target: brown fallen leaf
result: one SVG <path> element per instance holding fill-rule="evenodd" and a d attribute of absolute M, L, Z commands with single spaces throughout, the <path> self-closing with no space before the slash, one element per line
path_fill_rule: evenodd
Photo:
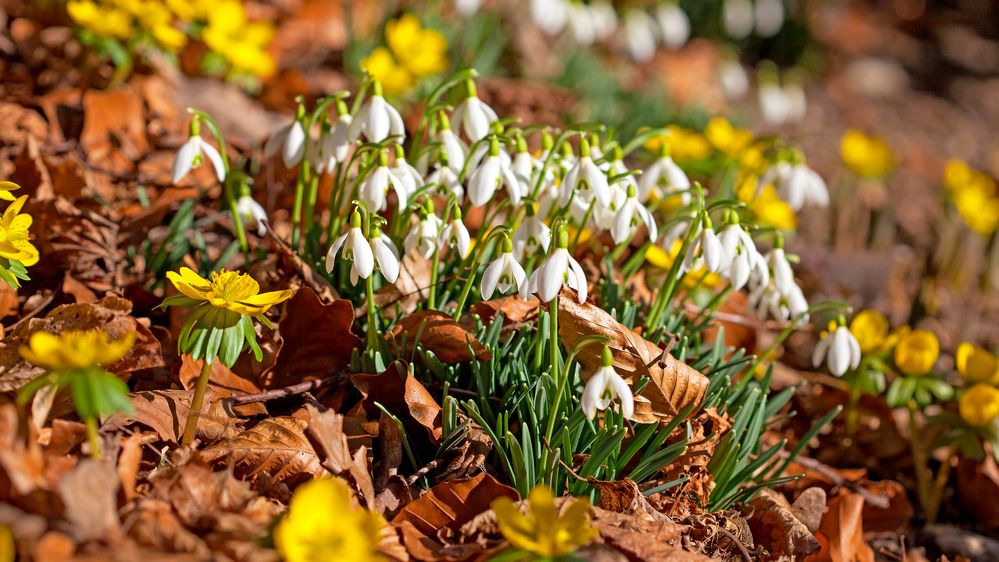
<path fill-rule="evenodd" d="M 286 386 L 307 380 L 326 377 L 334 374 L 348 365 L 353 351 L 361 345 L 361 340 L 351 332 L 353 317 L 352 304 L 347 300 L 337 300 L 330 304 L 323 304 L 312 289 L 305 287 L 298 290 L 293 297 L 286 302 L 279 323 L 280 345 L 274 365 L 261 375 L 261 388 L 272 388 Z"/>
<path fill-rule="evenodd" d="M 257 393 L 261 390 L 251 381 L 238 375 L 219 361 L 215 361 L 212 366 L 209 376 L 209 385 L 216 390 L 215 395 L 219 398 Z M 192 359 L 190 355 L 183 354 L 178 373 L 178 378 L 182 386 L 188 390 L 193 389 L 199 376 L 204 361 Z M 267 415 L 267 410 L 263 403 L 252 403 L 234 406 L 232 410 L 242 416 Z"/>
<path fill-rule="evenodd" d="M 832 498 L 827 505 L 827 510 L 822 519 L 819 531 L 816 535 L 820 545 L 820 550 L 806 557 L 804 562 L 874 562 L 874 551 L 863 539 L 863 520 L 862 516 L 864 501 L 860 495 L 842 490 L 839 496 Z"/>
<path fill-rule="evenodd" d="M 794 558 L 806 555 L 819 550 L 819 542 L 805 524 L 797 518 L 790 504 L 782 494 L 771 489 L 763 489 L 760 494 L 749 503 L 753 510 L 753 515 L 748 520 L 755 542 L 765 547 L 773 559 L 785 557 Z"/>
<path fill-rule="evenodd" d="M 252 482 L 262 475 L 267 475 L 277 482 L 287 483 L 291 486 L 325 472 L 315 451 L 304 434 L 308 423 L 304 420 L 284 416 L 265 419 L 253 427 L 232 438 L 209 447 L 200 452 L 200 458 L 206 462 L 213 463 L 223 462 L 231 463 L 238 475 Z"/>
<path fill-rule="evenodd" d="M 391 337 L 402 346 L 402 355 L 410 356 L 414 353 L 417 345 L 428 351 L 433 352 L 437 359 L 444 363 L 466 362 L 475 359 L 487 362 L 491 357 L 491 352 L 487 349 L 470 333 L 445 313 L 432 310 L 425 310 L 406 316 L 393 327 Z"/>
<path fill-rule="evenodd" d="M 108 418 L 102 426 L 103 431 L 115 431 L 123 428 L 132 423 L 139 423 L 153 429 L 162 440 L 176 444 L 183 432 L 194 391 L 180 390 L 154 390 L 130 394 L 133 410 L 130 414 L 117 413 Z M 206 389 L 205 401 L 198 423 L 197 436 L 203 443 L 213 443 L 219 440 L 235 437 L 242 429 L 244 421 L 227 410 L 221 397 L 213 387 Z"/>
<path fill-rule="evenodd" d="M 71 532 L 76 540 L 80 542 L 102 539 L 112 543 L 121 535 L 121 524 L 118 517 L 116 497 L 119 482 L 114 465 L 110 462 L 93 460 L 88 458 L 81 461 L 73 471 L 62 476 L 58 484 L 59 495 L 65 507 L 65 517 L 71 525 Z"/>
<path fill-rule="evenodd" d="M 537 317 L 539 309 L 539 301 L 533 294 L 526 302 L 517 295 L 502 298 L 477 302 L 470 306 L 470 312 L 479 316 L 483 322 L 488 324 L 499 314 L 503 314 L 504 324 L 525 322 Z"/>
<path fill-rule="evenodd" d="M 117 467 L 117 472 L 120 483 L 127 500 L 131 500 L 138 496 L 136 488 L 137 477 L 142 457 L 142 446 L 141 442 L 143 437 L 141 433 L 134 433 L 124 440 L 118 460 Z"/>
<path fill-rule="evenodd" d="M 383 406 L 410 426 L 417 424 L 426 430 L 434 442 L 439 441 L 442 432 L 441 419 L 441 408 L 426 389 L 400 361 L 389 366 L 384 373 L 376 375 L 352 375 L 351 381 L 364 397 L 363 405 L 366 413 L 373 415 L 379 411 L 375 402 Z"/>
<path fill-rule="evenodd" d="M 131 171 L 134 165 L 149 149 L 149 142 L 146 134 L 143 101 L 139 93 L 131 87 L 124 87 L 111 90 L 87 90 L 83 96 L 84 124 L 80 137 L 80 145 L 87 154 L 89 161 L 102 167 L 116 172 L 123 173 Z"/>
<path fill-rule="evenodd" d="M 458 531 L 460 527 L 480 513 L 489 510 L 491 502 L 499 497 L 508 497 L 516 501 L 520 498 L 515 489 L 499 483 L 494 477 L 484 472 L 472 478 L 465 480 L 457 480 L 436 485 L 418 499 L 405 506 L 392 520 L 392 524 L 397 526 L 408 523 L 428 539 L 439 537 L 442 530 L 446 529 L 453 533 Z M 404 536 L 404 542 L 409 548 L 409 543 Z"/>
<path fill-rule="evenodd" d="M 331 473 L 349 481 L 369 508 L 375 505 L 375 492 L 367 462 L 366 447 L 361 445 L 353 455 L 349 447 L 347 437 L 343 429 L 345 417 L 332 410 L 320 411 L 311 404 L 306 404 L 307 428 L 306 435 L 313 445 L 321 461 L 323 467 Z"/>
<path fill-rule="evenodd" d="M 661 348 L 615 320 L 609 313 L 590 303 L 579 304 L 572 292 L 563 288 L 558 303 L 559 334 L 565 346 L 570 349 L 582 338 L 594 335 L 602 335 L 609 339 L 609 345 L 614 355 L 614 367 L 624 378 L 634 384 L 642 374 L 652 379 L 639 395 L 645 400 L 636 399 L 633 420 L 646 423 L 672 419 L 679 411 L 691 404 L 701 404 L 710 381 L 704 375 L 682 362 L 663 352 Z M 600 366 L 600 346 L 586 346 L 576 357 L 583 367 L 582 374 L 585 381 Z"/>
<path fill-rule="evenodd" d="M 962 509 L 970 515 L 977 524 L 987 529 L 994 529 L 999 528 L 999 505 L 990 501 L 982 501 L 982 498 L 990 498 L 999 496 L 999 467 L 991 454 L 986 453 L 983 459 L 979 461 L 961 458 L 956 466 L 955 477 L 957 492 L 957 498 Z"/>
<path fill-rule="evenodd" d="M 427 299 L 431 276 L 431 261 L 414 252 L 404 255 L 400 265 L 400 273 L 396 283 L 384 286 L 377 290 L 374 297 L 375 303 L 378 308 L 387 319 L 393 320 L 413 313 L 420 304 Z M 361 314 L 365 314 L 366 310 L 363 306 L 356 311 Z"/>

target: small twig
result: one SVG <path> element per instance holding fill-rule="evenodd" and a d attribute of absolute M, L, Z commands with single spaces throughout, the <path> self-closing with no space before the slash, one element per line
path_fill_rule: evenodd
<path fill-rule="evenodd" d="M 62 286 L 60 283 L 47 298 L 30 312 L 9 326 L 4 329 L 8 333 L 12 333 L 17 326 L 39 314 L 52 303 L 59 294 L 62 293 Z"/>
<path fill-rule="evenodd" d="M 229 399 L 230 403 L 235 406 L 252 403 L 268 401 L 303 394 L 327 385 L 332 382 L 338 380 L 343 374 L 342 372 L 329 377 L 307 381 L 284 387 L 253 394 L 234 396 Z"/>
<path fill-rule="evenodd" d="M 438 467 L 444 461 L 441 459 L 434 459 L 407 478 L 407 484 L 410 486 L 414 485 L 419 479 Z"/>
<path fill-rule="evenodd" d="M 717 534 L 720 534 L 726 537 L 736 546 L 744 560 L 747 562 L 752 562 L 753 560 L 748 550 L 740 540 L 728 530 L 722 527 L 717 527 Z"/>
<path fill-rule="evenodd" d="M 847 479 L 840 474 L 833 468 L 809 457 L 798 456 L 794 460 L 794 462 L 806 468 L 814 471 L 829 479 L 834 485 L 843 487 L 862 496 L 867 503 L 872 506 L 883 509 L 888 508 L 890 504 L 889 500 L 886 496 L 875 494 L 865 488 L 856 482 Z M 776 454 L 783 459 L 787 459 L 789 455 L 788 451 L 781 450 Z"/>

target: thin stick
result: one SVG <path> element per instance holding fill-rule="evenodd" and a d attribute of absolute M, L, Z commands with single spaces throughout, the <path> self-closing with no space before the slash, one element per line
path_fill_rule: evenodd
<path fill-rule="evenodd" d="M 235 396 L 229 399 L 231 404 L 235 406 L 252 403 L 262 402 L 279 399 L 302 394 L 325 386 L 334 381 L 339 379 L 343 372 L 339 372 L 333 376 L 307 381 L 284 387 L 270 390 L 254 394 Z"/>
<path fill-rule="evenodd" d="M 794 462 L 805 468 L 812 470 L 829 479 L 834 485 L 843 487 L 862 496 L 869 505 L 883 509 L 889 507 L 889 500 L 886 496 L 875 494 L 853 481 L 847 479 L 840 474 L 833 468 L 809 457 L 799 456 L 794 459 Z M 789 456 L 789 452 L 781 450 L 776 455 L 785 459 Z"/>

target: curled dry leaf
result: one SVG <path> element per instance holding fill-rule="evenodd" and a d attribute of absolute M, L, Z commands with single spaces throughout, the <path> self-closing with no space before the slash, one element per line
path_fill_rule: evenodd
<path fill-rule="evenodd" d="M 139 423 L 152 429 L 166 442 L 178 443 L 183 432 L 193 396 L 193 390 L 155 390 L 130 394 L 133 410 L 131 414 L 117 413 L 108 418 L 101 428 L 106 431 L 115 431 L 123 428 L 132 423 Z M 235 437 L 242 430 L 243 420 L 236 416 L 227 409 L 222 397 L 229 395 L 224 391 L 218 391 L 212 387 L 207 387 L 203 409 L 198 421 L 197 436 L 203 443 L 213 443 L 219 440 Z"/>
<path fill-rule="evenodd" d="M 58 484 L 59 495 L 65 507 L 64 515 L 71 525 L 70 529 L 74 537 L 81 542 L 102 539 L 112 543 L 121 533 L 121 524 L 118 517 L 116 497 L 119 482 L 114 465 L 111 462 L 83 459 L 72 472 L 63 475 Z"/>
<path fill-rule="evenodd" d="M 669 517 L 655 509 L 649 502 L 633 480 L 628 478 L 618 481 L 603 481 L 588 477 L 588 482 L 600 491 L 599 508 L 609 511 L 629 515 L 638 515 L 642 517 L 660 521 L 672 521 Z"/>
<path fill-rule="evenodd" d="M 0 392 L 13 392 L 31 380 L 42 374 L 43 370 L 28 363 L 21 358 L 18 350 L 20 346 L 26 344 L 32 333 L 41 330 L 56 333 L 71 330 L 103 330 L 113 339 L 121 338 L 131 331 L 137 335 L 135 344 L 122 360 L 108 367 L 109 372 L 121 374 L 163 365 L 159 343 L 146 326 L 130 315 L 133 304 L 125 298 L 108 296 L 95 303 L 82 303 L 66 305 L 55 308 L 43 319 L 34 318 L 18 325 L 11 335 L 0 342 Z"/>
<path fill-rule="evenodd" d="M 353 455 L 350 450 L 347 437 L 343 428 L 345 417 L 332 410 L 319 411 L 313 404 L 306 404 L 307 426 L 306 436 L 314 447 L 324 468 L 331 473 L 346 479 L 351 483 L 366 506 L 374 506 L 375 496 L 371 475 L 367 463 L 367 447 L 360 446 Z"/>
<path fill-rule="evenodd" d="M 651 381 L 639 394 L 644 400 L 636 398 L 633 420 L 644 423 L 671 419 L 679 411 L 691 404 L 701 404 L 710 381 L 703 374 L 665 353 L 661 348 L 615 320 L 609 313 L 590 303 L 579 304 L 572 292 L 564 289 L 558 300 L 559 335 L 569 350 L 581 339 L 588 336 L 599 335 L 607 337 L 614 356 L 614 368 L 627 380 L 634 384 L 642 374 L 649 376 Z M 593 345 L 585 348 L 576 356 L 583 367 L 582 375 L 585 381 L 600 365 L 600 346 Z"/>
<path fill-rule="evenodd" d="M 759 495 L 751 501 L 750 505 L 754 510 L 749 522 L 756 543 L 766 548 L 772 559 L 795 558 L 815 552 L 819 547 L 819 542 L 808 528 L 796 515 L 787 499 L 781 494 L 771 489 L 763 489 Z"/>
<path fill-rule="evenodd" d="M 598 540 L 625 554 L 629 560 L 665 560 L 681 562 L 708 562 L 712 558 L 685 550 L 680 543 L 680 534 L 684 528 L 674 523 L 667 517 L 654 517 L 650 514 L 639 515 L 619 513 L 596 507 L 591 507 L 592 521 L 599 533 Z M 558 501 L 566 502 L 561 497 Z"/>
<path fill-rule="evenodd" d="M 445 313 L 432 310 L 424 310 L 408 316 L 399 321 L 393 328 L 391 335 L 402 347 L 404 355 L 408 356 L 413 354 L 417 346 L 432 352 L 443 363 L 467 362 L 476 359 L 487 362 L 491 357 L 491 352 L 487 349 L 470 333 Z"/>
<path fill-rule="evenodd" d="M 805 558 L 805 562 L 873 562 L 875 558 L 872 548 L 864 541 L 863 516 L 864 498 L 858 494 L 842 490 L 839 496 L 832 498 L 827 505 L 827 510 L 822 518 L 819 531 L 816 536 L 820 545 L 819 550 Z"/>
<path fill-rule="evenodd" d="M 304 433 L 308 422 L 295 418 L 283 416 L 264 419 L 255 426 L 230 439 L 211 446 L 201 452 L 200 458 L 208 463 L 227 462 L 233 465 L 237 474 L 253 482 L 261 475 L 268 475 L 273 481 L 294 484 L 324 473 L 319 458 Z"/>
<path fill-rule="evenodd" d="M 987 529 L 994 529 L 999 528 L 999 504 L 988 501 L 982 501 L 982 498 L 995 497 L 999 496 L 999 466 L 991 454 L 985 454 L 983 460 L 960 459 L 956 467 L 957 498 L 963 510 L 973 517 L 976 523 Z"/>
<path fill-rule="evenodd" d="M 407 426 L 419 425 L 427 431 L 434 442 L 439 441 L 442 432 L 441 419 L 441 408 L 426 389 L 401 362 L 395 362 L 379 375 L 352 375 L 351 381 L 364 397 L 363 407 L 368 416 L 378 414 L 377 402 L 402 419 Z"/>
<path fill-rule="evenodd" d="M 261 387 L 266 388 L 282 387 L 308 380 L 326 377 L 334 374 L 348 365 L 353 351 L 361 345 L 361 340 L 350 331 L 353 321 L 353 307 L 349 300 L 337 300 L 329 304 L 323 304 L 313 289 L 307 287 L 298 290 L 284 305 L 279 326 L 281 343 L 273 366 L 261 375 Z"/>
<path fill-rule="evenodd" d="M 503 298 L 477 302 L 470 306 L 470 312 L 479 316 L 483 322 L 489 324 L 498 314 L 503 314 L 504 324 L 526 322 L 536 318 L 539 310 L 540 301 L 533 294 L 525 301 L 516 295 Z"/>

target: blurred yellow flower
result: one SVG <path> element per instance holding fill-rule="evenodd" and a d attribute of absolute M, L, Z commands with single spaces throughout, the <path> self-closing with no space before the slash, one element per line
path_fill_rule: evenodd
<path fill-rule="evenodd" d="M 214 307 L 229 310 L 242 315 L 255 316 L 263 314 L 272 306 L 290 298 L 293 294 L 293 290 L 288 290 L 259 293 L 259 284 L 249 275 L 235 271 L 222 270 L 217 272 L 212 272 L 210 281 L 205 279 L 189 268 L 182 267 L 179 273 L 171 271 L 167 272 L 167 277 L 182 294 L 196 303 L 205 302 Z"/>
<path fill-rule="evenodd" d="M 270 77 L 276 70 L 276 64 L 272 57 L 266 50 L 275 32 L 273 25 L 268 22 L 249 22 L 246 18 L 245 10 L 240 0 L 225 0 L 216 4 L 208 13 L 208 24 L 203 33 L 204 42 L 214 51 L 222 55 L 236 72 L 249 74 L 262 78 Z"/>
<path fill-rule="evenodd" d="M 682 240 L 678 239 L 673 242 L 669 253 L 658 245 L 651 245 L 646 252 L 646 261 L 654 266 L 668 271 L 672 266 L 679 253 L 682 246 Z M 684 287 L 691 287 L 698 283 L 703 286 L 711 288 L 720 286 L 724 283 L 724 279 L 716 273 L 709 272 L 706 267 L 702 265 L 696 269 L 687 272 L 683 280 Z"/>
<path fill-rule="evenodd" d="M 383 47 L 378 47 L 360 62 L 360 67 L 380 82 L 385 92 L 391 95 L 402 93 L 410 89 L 416 83 L 413 75 L 404 67 L 397 63 L 387 48 Z"/>
<path fill-rule="evenodd" d="M 532 490 L 529 496 L 526 515 L 510 498 L 504 497 L 496 499 L 492 504 L 500 531 L 513 546 L 543 558 L 556 558 L 569 555 L 577 548 L 588 544 L 596 537 L 597 531 L 591 524 L 589 501 L 581 499 L 569 500 L 571 504 L 563 508 L 561 516 L 553 494 L 547 487 L 539 485 Z"/>
<path fill-rule="evenodd" d="M 669 125 L 665 134 L 652 137 L 645 144 L 645 148 L 654 154 L 659 154 L 663 143 L 667 144 L 670 156 L 676 161 L 691 161 L 706 158 L 711 154 L 711 146 L 705 137 L 699 133 L 676 125 Z"/>
<path fill-rule="evenodd" d="M 964 391 L 959 399 L 959 411 L 962 418 L 970 425 L 976 427 L 983 427 L 992 423 L 999 415 L 999 389 L 984 383 L 979 383 Z"/>
<path fill-rule="evenodd" d="M 711 144 L 718 150 L 726 154 L 733 156 L 737 156 L 753 142 L 753 133 L 746 129 L 737 128 L 733 124 L 723 117 L 715 117 L 710 120 L 705 129 L 704 135 Z"/>
<path fill-rule="evenodd" d="M 428 28 L 424 28 L 415 15 L 408 13 L 397 19 L 387 22 L 385 34 L 386 42 L 397 60 L 411 73 L 419 77 L 435 74 L 446 70 L 449 64 L 447 56 L 447 40 L 441 32 Z"/>
<path fill-rule="evenodd" d="M 32 217 L 27 214 L 19 214 L 27 199 L 26 195 L 18 198 L 12 203 L 8 207 L 0 218 L 0 257 L 18 261 L 24 266 L 29 267 L 37 263 L 39 259 L 39 252 L 30 241 L 29 229 L 33 221 Z"/>
<path fill-rule="evenodd" d="M 888 319 L 877 310 L 865 309 L 854 316 L 849 326 L 849 330 L 857 340 L 863 353 L 879 353 L 888 349 L 890 325 Z"/>
<path fill-rule="evenodd" d="M 893 353 L 896 366 L 905 374 L 911 376 L 921 376 L 931 371 L 939 356 L 939 341 L 933 333 L 925 330 L 913 330 L 901 335 Z"/>
<path fill-rule="evenodd" d="M 353 506 L 351 490 L 343 480 L 331 478 L 317 478 L 302 485 L 296 490 L 290 502 L 287 515 L 278 523 L 274 531 L 275 546 L 284 559 L 290 562 L 318 562 L 337 561 L 370 562 L 385 560 L 378 552 L 380 533 L 386 524 L 379 514 Z"/>
<path fill-rule="evenodd" d="M 860 130 L 850 129 L 842 137 L 840 147 L 841 158 L 846 166 L 856 175 L 866 178 L 881 178 L 891 173 L 895 167 L 895 162 L 892 150 L 882 137 L 872 135 L 868 136 Z"/>
<path fill-rule="evenodd" d="M 772 184 L 766 184 L 757 192 L 759 180 L 757 175 L 743 171 L 736 181 L 736 197 L 747 205 L 761 224 L 782 230 L 794 230 L 797 226 L 797 217 L 792 207 L 778 196 L 776 189 Z"/>
<path fill-rule="evenodd" d="M 79 25 L 97 34 L 120 39 L 127 39 L 134 34 L 133 19 L 131 15 L 123 10 L 104 2 L 99 3 L 92 0 L 69 0 L 66 5 L 69 16 Z"/>
<path fill-rule="evenodd" d="M 958 347 L 956 353 L 956 365 L 961 378 L 965 381 L 971 383 L 986 383 L 994 385 L 999 384 L 999 360 L 994 354 L 987 350 L 976 346 L 968 342 L 963 342 Z"/>
<path fill-rule="evenodd" d="M 110 340 L 107 333 L 99 330 L 89 331 L 66 331 L 57 335 L 43 331 L 38 331 L 32 334 L 27 345 L 20 346 L 19 353 L 27 361 L 39 367 L 55 371 L 86 369 L 114 364 L 122 358 L 131 349 L 136 337 L 135 332 L 130 332 L 124 337 L 118 340 Z"/>
<path fill-rule="evenodd" d="M 9 181 L 0 181 L 0 199 L 12 202 L 16 200 L 16 197 L 10 192 L 20 189 L 19 185 L 13 182 Z"/>

